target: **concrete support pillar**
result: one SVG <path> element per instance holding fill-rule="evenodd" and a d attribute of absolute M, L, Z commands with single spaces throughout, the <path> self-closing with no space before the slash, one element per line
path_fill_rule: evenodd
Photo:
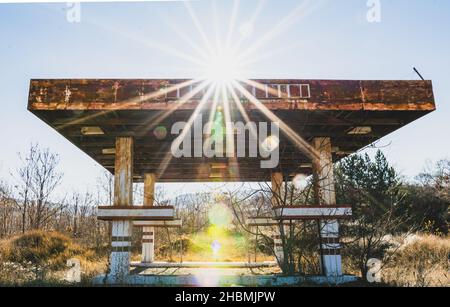
<path fill-rule="evenodd" d="M 273 207 L 282 206 L 284 205 L 282 201 L 283 199 L 282 191 L 283 179 L 283 174 L 279 172 L 276 172 L 271 174 L 271 183 L 272 197 L 271 201 Z M 284 258 L 284 254 L 281 234 L 280 229 L 277 229 L 274 235 L 273 234 L 274 246 L 275 256 L 279 262 L 283 262 Z M 286 237 L 286 231 L 285 234 Z"/>
<path fill-rule="evenodd" d="M 142 238 L 142 263 L 150 263 L 154 262 L 154 244 L 155 238 L 154 227 L 143 227 Z M 154 195 L 156 179 L 156 174 L 145 174 L 144 179 L 144 206 L 154 206 Z"/>
<path fill-rule="evenodd" d="M 134 205 L 132 199 L 133 190 L 132 184 L 133 174 L 133 139 L 130 137 L 117 137 L 116 142 L 115 173 L 114 192 L 114 206 L 122 207 Z M 132 221 L 121 220 L 112 222 L 111 244 L 112 246 L 110 260 L 110 275 L 114 278 L 120 280 L 127 276 L 129 273 L 132 225 Z"/>
<path fill-rule="evenodd" d="M 272 198 L 271 200 L 273 208 L 274 207 L 283 205 L 282 201 L 283 197 L 282 192 L 283 178 L 283 174 L 279 172 L 273 172 L 271 176 L 271 180 Z"/>
<path fill-rule="evenodd" d="M 313 161 L 314 187 L 315 201 L 321 205 L 336 205 L 336 201 L 332 157 L 332 147 L 330 138 L 326 137 L 313 138 L 313 146 L 317 151 L 320 158 Z M 340 252 L 339 231 L 339 224 L 337 220 L 322 220 L 320 223 L 320 245 L 322 274 L 329 276 L 342 276 L 342 264 Z"/>

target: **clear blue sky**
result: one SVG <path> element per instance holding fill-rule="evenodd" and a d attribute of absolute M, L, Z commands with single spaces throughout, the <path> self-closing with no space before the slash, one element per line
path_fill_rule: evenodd
<path fill-rule="evenodd" d="M 191 47 L 178 37 L 173 26 L 180 28 L 197 44 L 202 45 L 202 40 L 184 4 L 180 2 L 143 2 L 137 3 L 83 3 L 81 7 L 81 23 L 69 23 L 66 19 L 66 4 L 0 4 L 0 138 L 2 142 L 0 153 L 0 177 L 5 178 L 18 165 L 17 152 L 25 151 L 31 142 L 37 142 L 61 155 L 61 166 L 65 174 L 63 189 L 84 189 L 95 183 L 101 167 L 70 143 L 26 110 L 29 78 L 162 78 L 195 77 L 199 69 L 193 64 L 155 46 L 166 45 L 185 53 L 195 55 Z M 251 66 L 249 77 L 268 78 L 371 79 L 417 79 L 411 68 L 417 66 L 426 79 L 433 79 L 438 111 L 386 137 L 380 144 L 392 144 L 384 150 L 390 161 L 406 176 L 412 177 L 422 170 L 427 159 L 433 161 L 450 156 L 450 4 L 447 0 L 382 0 L 381 23 L 368 23 L 366 0 L 292 1 L 266 0 L 254 23 L 252 35 L 246 38 L 243 47 L 250 46 L 272 29 L 286 16 L 291 16 L 274 38 L 260 48 L 256 56 L 269 55 Z M 222 33 L 226 32 L 234 1 L 194 1 L 192 6 L 207 36 L 214 42 L 215 36 L 215 24 L 219 24 Z M 237 28 L 249 21 L 261 1 L 245 0 L 240 3 L 236 22 Z M 178 193 L 201 189 L 204 185 L 192 186 L 183 185 L 167 188 Z M 304 1 L 306 6 L 300 10 L 294 10 Z"/>

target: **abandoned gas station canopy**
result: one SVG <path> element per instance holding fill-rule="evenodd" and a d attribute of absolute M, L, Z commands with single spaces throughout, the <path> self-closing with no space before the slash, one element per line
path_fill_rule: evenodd
<path fill-rule="evenodd" d="M 205 123 L 209 117 L 214 104 L 213 97 L 204 99 L 209 86 L 201 86 L 201 81 L 174 79 L 169 80 L 115 79 L 63 79 L 59 80 L 31 80 L 28 109 L 108 170 L 114 174 L 115 148 L 116 137 L 131 135 L 134 139 L 134 181 L 141 181 L 145 173 L 158 173 L 158 182 L 215 181 L 261 181 L 270 180 L 272 170 L 260 168 L 261 157 L 249 157 L 233 159 L 225 158 L 187 157 L 178 158 L 168 157 L 171 145 L 176 136 L 171 134 L 171 126 L 177 122 L 187 122 L 197 107 L 205 100 L 201 112 Z M 261 104 L 260 108 L 237 90 L 234 96 L 230 91 L 218 100 L 221 105 L 226 100 L 232 122 L 257 122 L 268 121 L 267 111 L 276 116 L 307 143 L 318 137 L 326 137 L 331 139 L 333 160 L 334 162 L 371 144 L 390 133 L 435 110 L 435 105 L 431 81 L 355 81 L 333 80 L 247 80 L 238 83 Z M 306 155 L 281 130 L 279 146 L 280 158 L 278 169 L 288 176 L 311 172 L 311 159 Z M 243 115 L 242 110 L 248 115 L 247 120 Z"/>

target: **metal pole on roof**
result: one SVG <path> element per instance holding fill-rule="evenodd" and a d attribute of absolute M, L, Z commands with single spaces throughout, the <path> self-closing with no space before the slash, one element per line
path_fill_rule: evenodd
<path fill-rule="evenodd" d="M 425 80 L 418 70 L 414 67 L 413 68 L 413 69 L 418 75 L 422 80 L 422 81 L 426 81 Z"/>

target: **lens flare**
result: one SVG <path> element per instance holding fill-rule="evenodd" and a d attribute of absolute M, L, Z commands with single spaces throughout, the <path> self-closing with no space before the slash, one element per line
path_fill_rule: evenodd
<path fill-rule="evenodd" d="M 201 287 L 215 287 L 219 286 L 219 285 L 221 274 L 220 270 L 212 269 L 198 269 L 195 275 L 196 283 L 196 284 Z"/>
<path fill-rule="evenodd" d="M 253 34 L 254 28 L 254 26 L 252 22 L 246 22 L 240 26 L 239 31 L 240 35 L 245 38 L 249 37 Z"/>
<path fill-rule="evenodd" d="M 162 140 L 166 138 L 167 136 L 167 129 L 163 126 L 157 126 L 153 131 L 154 136 L 159 140 Z"/>
<path fill-rule="evenodd" d="M 206 64 L 205 73 L 207 79 L 215 83 L 220 84 L 227 84 L 234 80 L 238 79 L 241 75 L 241 67 L 240 62 L 238 58 L 232 51 L 226 49 L 222 49 L 217 52 L 211 55 L 208 60 Z"/>
<path fill-rule="evenodd" d="M 278 148 L 280 142 L 278 137 L 276 136 L 268 136 L 261 144 L 261 145 L 264 150 L 268 152 L 272 152 Z"/>
<path fill-rule="evenodd" d="M 229 209 L 223 204 L 218 203 L 220 204 L 217 204 L 213 205 L 209 211 L 208 216 L 210 224 L 219 228 L 226 228 L 231 225 L 232 219 L 232 215 Z"/>
<path fill-rule="evenodd" d="M 216 257 L 219 255 L 219 252 L 222 247 L 222 246 L 218 240 L 214 240 L 212 244 L 211 245 L 212 253 L 213 251 L 213 256 Z"/>
<path fill-rule="evenodd" d="M 300 191 L 305 189 L 308 185 L 307 176 L 303 174 L 297 174 L 293 179 L 293 183 L 295 188 Z"/>

